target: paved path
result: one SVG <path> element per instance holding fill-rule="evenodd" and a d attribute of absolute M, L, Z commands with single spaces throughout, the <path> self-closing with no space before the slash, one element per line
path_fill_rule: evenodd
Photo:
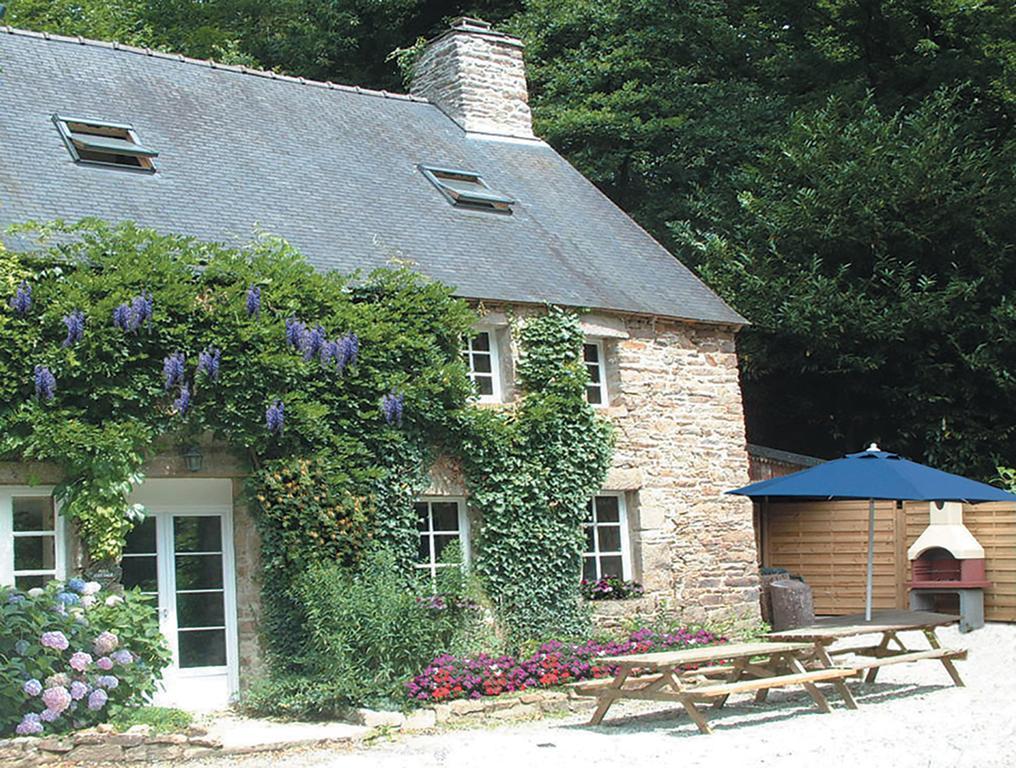
<path fill-rule="evenodd" d="M 366 746 L 298 750 L 280 754 L 225 758 L 202 763 L 213 768 L 462 768 L 495 768 L 502 765 L 523 768 L 649 768 L 653 766 L 729 766 L 770 768 L 960 768 L 1016 768 L 1016 626 L 995 624 L 965 636 L 950 628 L 941 633 L 945 644 L 970 648 L 970 660 L 959 665 L 968 687 L 954 688 L 941 664 L 924 662 L 883 668 L 878 684 L 861 689 L 859 711 L 844 710 L 837 697 L 832 697 L 834 712 L 825 716 L 812 711 L 810 698 L 773 692 L 770 703 L 756 707 L 747 696 L 735 697 L 724 711 L 710 719 L 717 731 L 711 736 L 701 736 L 685 715 L 646 710 L 640 703 L 622 704 L 603 727 L 588 728 L 576 717 L 382 739 Z"/>

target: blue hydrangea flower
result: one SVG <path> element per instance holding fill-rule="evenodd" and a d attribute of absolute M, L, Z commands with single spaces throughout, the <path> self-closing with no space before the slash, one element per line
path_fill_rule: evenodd
<path fill-rule="evenodd" d="M 75 701 L 81 700 L 83 698 L 89 693 L 89 686 L 80 681 L 73 681 L 70 686 L 70 692 L 71 698 Z"/>
<path fill-rule="evenodd" d="M 167 392 L 176 385 L 183 383 L 185 374 L 185 355 L 181 352 L 176 352 L 164 358 L 163 369 L 165 388 Z"/>
<path fill-rule="evenodd" d="M 214 382 L 218 380 L 220 371 L 221 361 L 221 351 L 216 348 L 209 348 L 199 354 L 199 359 L 197 369 L 199 373 L 203 373 L 209 381 Z"/>
<path fill-rule="evenodd" d="M 40 715 L 35 713 L 27 713 L 16 727 L 15 731 L 18 736 L 37 735 L 43 731 Z"/>
<path fill-rule="evenodd" d="M 306 330 L 306 325 L 294 317 L 292 317 L 286 320 L 286 329 L 285 333 L 287 345 L 294 348 L 299 348 Z"/>
<path fill-rule="evenodd" d="M 72 592 L 61 592 L 56 595 L 56 599 L 58 603 L 64 606 L 80 605 L 80 597 Z"/>
<path fill-rule="evenodd" d="M 276 400 L 266 408 L 266 425 L 269 432 L 277 435 L 281 435 L 283 431 L 285 418 L 284 405 L 281 400 Z"/>
<path fill-rule="evenodd" d="M 42 684 L 38 679 L 32 678 L 25 682 L 22 689 L 25 694 L 33 697 L 41 695 L 43 688 Z"/>
<path fill-rule="evenodd" d="M 104 675 L 97 678 L 96 682 L 99 687 L 110 690 L 115 689 L 119 683 L 118 677 L 111 675 Z"/>
<path fill-rule="evenodd" d="M 41 365 L 36 365 L 34 371 L 34 380 L 36 397 L 41 400 L 51 401 L 55 398 L 56 385 L 56 381 L 55 377 L 48 367 Z"/>
<path fill-rule="evenodd" d="M 22 639 L 15 643 L 15 652 L 19 655 L 24 655 L 30 650 L 31 644 L 26 640 Z"/>
<path fill-rule="evenodd" d="M 18 314 L 23 315 L 28 313 L 32 305 L 32 287 L 26 281 L 22 281 L 16 291 L 14 295 L 9 301 L 10 307 Z"/>
<path fill-rule="evenodd" d="M 381 410 L 387 424 L 401 427 L 403 419 L 404 399 L 403 395 L 393 392 L 382 397 L 381 404 Z"/>
<path fill-rule="evenodd" d="M 63 322 L 67 328 L 67 336 L 62 345 L 65 349 L 82 340 L 84 336 L 85 316 L 83 312 L 79 310 L 75 310 L 63 318 Z"/>
<path fill-rule="evenodd" d="M 7 604 L 20 604 L 25 602 L 27 598 L 23 595 L 19 593 L 11 593 L 8 597 Z"/>
<path fill-rule="evenodd" d="M 90 710 L 96 711 L 103 708 L 108 700 L 108 696 L 104 690 L 100 689 L 96 689 L 89 695 L 87 705 Z"/>
<path fill-rule="evenodd" d="M 191 403 L 191 394 L 190 389 L 186 382 L 181 384 L 179 395 L 174 401 L 173 405 L 174 409 L 178 415 L 183 416 L 189 410 Z"/>
<path fill-rule="evenodd" d="M 261 290 L 259 286 L 253 285 L 248 288 L 246 299 L 246 309 L 248 316 L 255 317 L 259 315 L 261 310 Z"/>
<path fill-rule="evenodd" d="M 84 592 L 86 584 L 84 579 L 77 577 L 73 577 L 67 581 L 66 586 L 69 589 L 80 594 Z"/>

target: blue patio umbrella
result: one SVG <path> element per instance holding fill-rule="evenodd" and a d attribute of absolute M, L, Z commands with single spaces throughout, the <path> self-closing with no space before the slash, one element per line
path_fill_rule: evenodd
<path fill-rule="evenodd" d="M 1016 501 L 1016 495 L 989 485 L 935 469 L 903 458 L 896 454 L 881 450 L 873 443 L 868 450 L 847 455 L 792 474 L 752 484 L 726 493 L 746 496 L 754 499 L 869 500 L 869 521 L 865 619 L 871 621 L 875 500 L 979 503 L 997 501 Z"/>

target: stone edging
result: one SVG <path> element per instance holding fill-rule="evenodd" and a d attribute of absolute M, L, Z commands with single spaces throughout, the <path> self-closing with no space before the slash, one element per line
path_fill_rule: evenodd
<path fill-rule="evenodd" d="M 578 711 L 589 709 L 595 704 L 595 700 L 588 697 L 580 697 L 572 688 L 564 690 L 534 690 L 521 693 L 475 699 L 462 699 L 413 710 L 408 713 L 357 709 L 351 718 L 352 722 L 372 728 L 385 728 L 409 732 L 431 729 L 441 725 L 477 723 L 483 721 L 535 717 L 547 712 Z"/>
<path fill-rule="evenodd" d="M 222 751 L 222 743 L 216 739 L 210 738 L 203 728 L 191 727 L 181 734 L 157 734 L 150 726 L 136 725 L 121 733 L 106 723 L 94 728 L 63 735 L 44 737 L 22 737 L 0 740 L 0 764 L 8 768 L 29 768 L 58 763 L 62 765 L 85 763 L 129 763 L 195 759 Z"/>

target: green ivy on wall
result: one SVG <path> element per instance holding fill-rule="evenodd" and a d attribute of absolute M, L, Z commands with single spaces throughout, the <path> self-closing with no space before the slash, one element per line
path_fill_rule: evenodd
<path fill-rule="evenodd" d="M 275 659 L 298 656 L 300 607 L 293 581 L 315 563 L 337 563 L 354 571 L 371 541 L 389 550 L 409 581 L 417 555 L 418 533 L 412 502 L 426 486 L 428 468 L 439 451 L 462 456 L 472 505 L 483 517 L 475 565 L 514 640 L 573 633 L 584 626 L 577 589 L 582 553 L 581 524 L 589 497 L 600 487 L 611 458 L 611 430 L 585 401 L 586 370 L 581 361 L 582 333 L 575 315 L 552 308 L 518 326 L 520 400 L 501 411 L 467 407 L 472 389 L 461 355 L 462 341 L 477 318 L 448 288 L 400 268 L 351 277 L 316 272 L 286 243 L 267 236 L 237 249 L 135 227 L 91 221 L 22 226 L 20 236 L 39 236 L 42 246 L 29 252 L 0 251 L 4 305 L 0 311 L 0 457 L 54 462 L 67 478 L 59 489 L 63 513 L 74 520 L 93 561 L 116 560 L 133 523 L 144 513 L 127 502 L 155 443 L 187 444 L 208 435 L 240 452 L 251 465 L 250 491 L 262 545 L 265 630 Z"/>
<path fill-rule="evenodd" d="M 611 461 L 614 434 L 608 422 L 598 416 L 584 395 L 589 376 L 582 360 L 583 333 L 576 315 L 550 307 L 545 315 L 527 318 L 517 331 L 521 355 L 517 367 L 518 383 L 523 393 L 516 409 L 506 411 L 468 410 L 461 448 L 471 505 L 482 514 L 482 528 L 477 547 L 477 568 L 502 616 L 504 628 L 513 644 L 533 639 L 581 634 L 587 626 L 578 591 L 584 542 L 582 527 L 589 499 L 601 488 Z"/>

